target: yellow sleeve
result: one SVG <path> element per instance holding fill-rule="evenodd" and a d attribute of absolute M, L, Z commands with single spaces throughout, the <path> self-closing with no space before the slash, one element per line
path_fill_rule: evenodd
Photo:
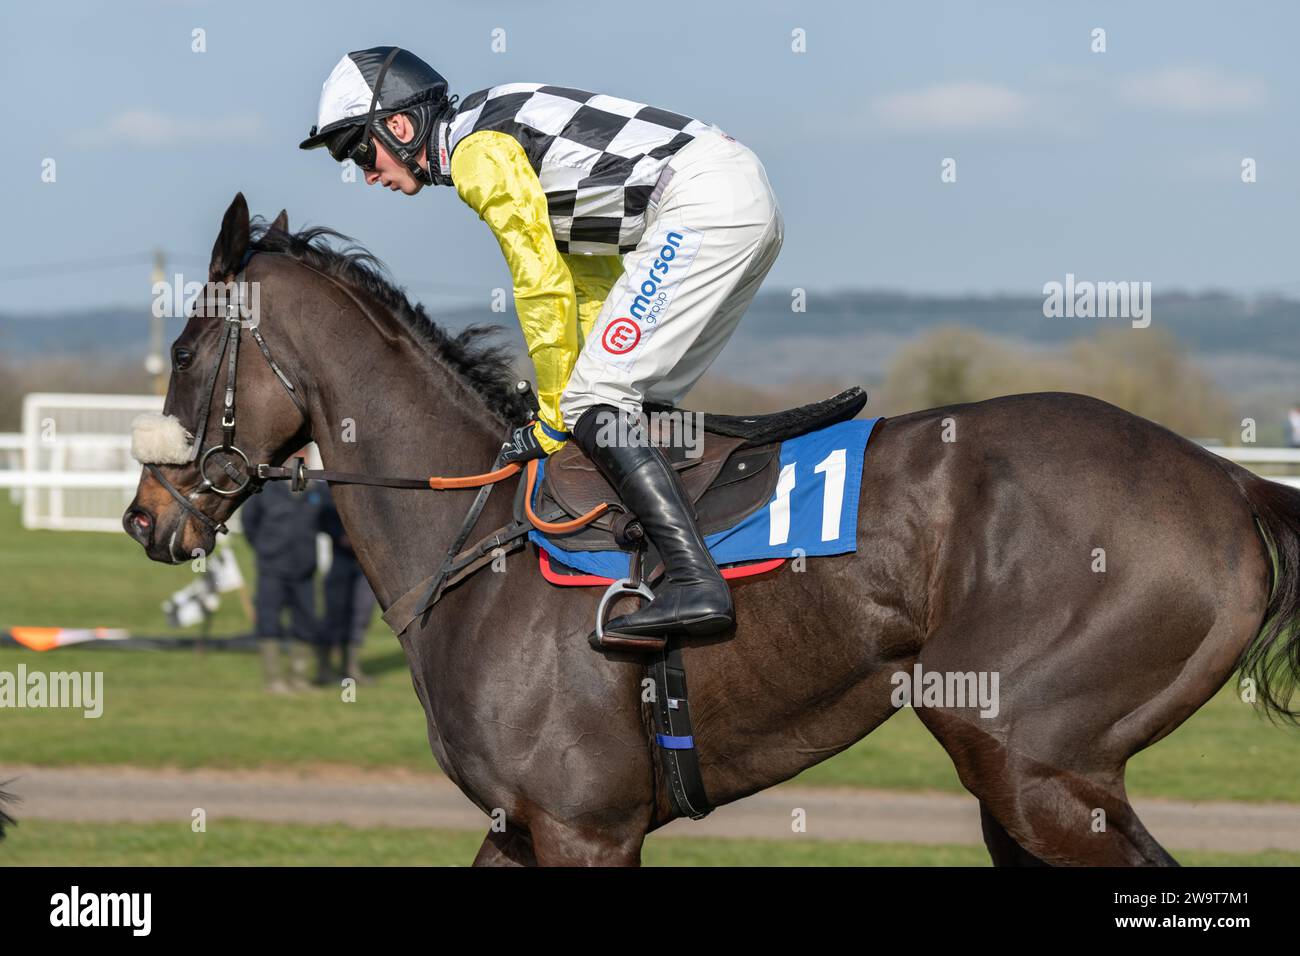
<path fill-rule="evenodd" d="M 511 271 L 517 313 L 535 371 L 541 421 L 561 432 L 565 429 L 558 405 L 578 355 L 578 318 L 574 281 L 554 242 L 545 197 L 539 181 L 518 141 L 503 132 L 484 130 L 469 135 L 457 145 L 451 160 L 451 174 L 459 196 L 492 228 Z M 537 428 L 537 437 L 543 449 L 552 454 L 564 445 Z"/>
<path fill-rule="evenodd" d="M 613 285 L 623 273 L 623 265 L 620 256 L 571 255 L 565 253 L 563 257 L 570 271 L 577 296 L 577 307 L 580 339 L 579 344 L 580 348 L 590 334 L 592 328 Z"/>

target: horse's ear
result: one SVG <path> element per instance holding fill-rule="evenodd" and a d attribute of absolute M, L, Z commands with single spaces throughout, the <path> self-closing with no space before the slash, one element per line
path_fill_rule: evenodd
<path fill-rule="evenodd" d="M 242 193 L 237 193 L 224 216 L 220 232 L 214 244 L 209 269 L 209 281 L 221 281 L 238 273 L 249 244 L 249 213 L 246 201 Z"/>
<path fill-rule="evenodd" d="M 288 232 L 288 225 L 287 210 L 282 209 L 271 225 L 270 229 L 282 232 Z"/>

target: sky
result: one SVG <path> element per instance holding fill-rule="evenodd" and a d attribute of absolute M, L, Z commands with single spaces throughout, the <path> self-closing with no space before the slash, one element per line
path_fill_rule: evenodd
<path fill-rule="evenodd" d="M 758 152 L 787 221 L 784 248 L 764 287 L 769 290 L 870 288 L 944 294 L 1040 293 L 1045 282 L 1079 279 L 1151 281 L 1154 288 L 1300 295 L 1294 227 L 1300 214 L 1300 60 L 1294 55 L 1300 4 L 1172 2 L 905 3 L 717 0 L 683 4 L 488 2 L 78 2 L 0 3 L 0 114 L 8 141 L 0 156 L 0 312 L 40 312 L 134 302 L 149 294 L 149 251 L 163 249 L 172 268 L 200 281 L 223 212 L 238 190 L 268 219 L 286 207 L 291 225 L 328 224 L 367 245 L 431 311 L 482 300 L 510 280 L 494 238 L 450 188 L 428 188 L 413 198 L 344 180 L 326 153 L 295 148 L 314 121 L 321 82 L 349 50 L 397 43 L 434 64 L 459 95 L 514 80 L 553 83 L 618 95 L 714 122 Z M 1242 182 L 1242 161 L 1254 161 L 1256 182 Z M 956 182 L 942 182 L 945 160 L 955 160 Z"/>

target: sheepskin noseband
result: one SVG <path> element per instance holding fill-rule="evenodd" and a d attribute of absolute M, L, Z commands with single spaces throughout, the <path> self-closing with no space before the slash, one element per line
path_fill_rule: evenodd
<path fill-rule="evenodd" d="M 193 437 L 175 416 L 158 413 L 146 413 L 138 416 L 132 422 L 131 454 L 140 464 L 187 464 L 193 459 Z"/>

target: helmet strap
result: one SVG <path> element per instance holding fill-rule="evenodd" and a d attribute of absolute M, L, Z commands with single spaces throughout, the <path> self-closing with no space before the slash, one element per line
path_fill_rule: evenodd
<path fill-rule="evenodd" d="M 451 184 L 450 176 L 442 172 L 438 157 L 440 145 L 437 141 L 440 127 L 445 127 L 443 121 L 453 109 L 450 100 L 443 100 L 437 103 L 422 103 L 400 111 L 410 117 L 414 127 L 414 134 L 409 142 L 402 142 L 394 136 L 384 120 L 378 121 L 372 132 L 375 138 L 420 182 L 426 185 L 441 184 Z M 419 162 L 419 155 L 422 149 L 426 150 L 426 165 Z"/>

